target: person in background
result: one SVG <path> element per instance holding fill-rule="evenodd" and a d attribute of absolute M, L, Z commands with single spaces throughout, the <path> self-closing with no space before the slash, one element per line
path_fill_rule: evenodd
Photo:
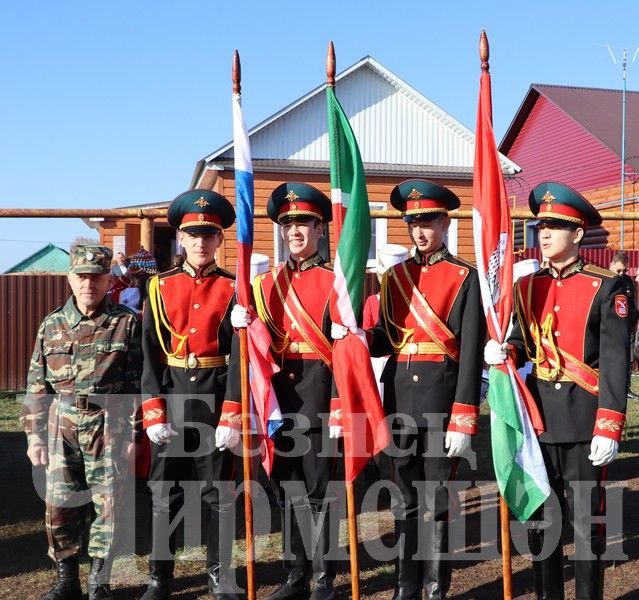
<path fill-rule="evenodd" d="M 140 278 L 140 275 L 138 271 L 132 267 L 128 268 L 127 275 L 121 278 L 128 286 L 120 291 L 119 298 L 119 303 L 129 308 L 138 314 L 138 317 L 142 312 L 142 305 L 139 282 Z"/>
<path fill-rule="evenodd" d="M 111 273 L 116 277 L 121 277 L 126 275 L 128 268 L 127 259 L 124 253 L 118 252 L 116 255 L 116 261 L 111 268 Z"/>
<path fill-rule="evenodd" d="M 609 269 L 620 276 L 623 282 L 629 302 L 630 314 L 630 365 L 629 380 L 631 384 L 632 366 L 635 359 L 634 353 L 635 351 L 636 326 L 638 313 L 635 298 L 635 283 L 629 275 L 629 259 L 627 253 L 623 251 L 616 251 L 610 263 Z M 639 399 L 639 395 L 632 391 L 629 384 L 628 395 L 628 399 L 635 400 Z"/>
<path fill-rule="evenodd" d="M 58 582 L 42 600 L 79 600 L 83 598 L 79 575 L 79 559 L 89 525 L 88 553 L 91 558 L 88 591 L 89 600 L 108 600 L 112 598 L 109 583 L 110 571 L 118 529 L 121 524 L 119 495 L 121 479 L 118 475 L 118 463 L 122 456 L 130 455 L 133 440 L 132 421 L 135 410 L 132 394 L 138 391 L 141 365 L 140 329 L 137 316 L 127 308 L 113 303 L 106 295 L 110 277 L 111 250 L 103 246 L 83 245 L 72 248 L 68 278 L 72 294 L 65 305 L 46 316 L 39 328 L 29 371 L 21 421 L 28 438 L 28 456 L 34 466 L 46 465 L 46 528 L 49 545 L 49 556 L 56 561 Z M 86 511 L 89 505 L 94 515 L 89 524 Z M 87 502 L 79 504 L 80 495 L 86 495 Z"/>

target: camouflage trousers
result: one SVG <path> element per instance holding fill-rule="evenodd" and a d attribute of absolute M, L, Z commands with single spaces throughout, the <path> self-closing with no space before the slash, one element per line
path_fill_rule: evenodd
<path fill-rule="evenodd" d="M 88 535 L 88 555 L 97 558 L 109 558 L 112 553 L 115 534 L 115 506 L 117 499 L 116 473 L 112 457 L 113 449 L 106 432 L 105 411 L 98 407 L 82 411 L 56 400 L 52 405 L 49 413 L 48 434 L 48 446 L 49 458 L 46 481 L 46 528 L 49 545 L 49 556 L 57 561 L 80 554 Z"/>

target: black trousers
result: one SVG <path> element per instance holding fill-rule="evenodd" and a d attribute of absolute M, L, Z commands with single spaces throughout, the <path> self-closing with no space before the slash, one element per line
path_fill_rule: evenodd
<path fill-rule="evenodd" d="M 337 544 L 334 528 L 339 526 L 339 520 L 334 513 L 338 510 L 336 488 L 328 489 L 334 477 L 337 457 L 337 440 L 329 438 L 327 427 L 304 430 L 293 428 L 291 421 L 286 423 L 274 437 L 275 453 L 271 481 L 282 516 L 282 535 L 284 550 L 285 566 L 307 573 L 314 558 L 313 546 L 326 552 Z M 325 541 L 318 542 L 312 532 L 318 522 L 321 518 L 319 537 Z M 315 560 L 317 570 L 324 570 L 326 566 L 320 557 Z"/>
<path fill-rule="evenodd" d="M 230 450 L 221 451 L 215 448 L 213 439 L 200 439 L 199 430 L 184 427 L 168 444 L 152 444 L 151 468 L 148 482 L 152 493 L 153 543 L 151 558 L 155 560 L 170 560 L 175 552 L 175 535 L 170 533 L 169 522 L 173 520 L 184 503 L 185 492 L 182 482 L 199 481 L 198 489 L 201 499 L 209 508 L 207 536 L 207 566 L 221 562 L 226 566 L 230 564 L 235 524 L 234 506 L 235 456 Z M 188 519 L 197 515 L 184 515 Z"/>
<path fill-rule="evenodd" d="M 538 597 L 546 599 L 563 599 L 563 555 L 561 532 L 564 518 L 568 518 L 574 532 L 575 550 L 576 599 L 601 599 L 603 586 L 603 567 L 600 556 L 605 552 L 605 524 L 596 518 L 605 514 L 605 491 L 602 485 L 606 474 L 606 467 L 595 467 L 588 458 L 590 451 L 590 441 L 570 444 L 540 444 L 551 488 L 557 501 L 548 501 L 530 518 L 534 527 L 528 534 L 532 553 L 535 557 L 542 552 L 549 557 L 534 562 L 535 580 Z M 543 545 L 551 527 L 553 539 L 558 536 L 559 542 L 552 548 Z"/>
<path fill-rule="evenodd" d="M 436 437 L 425 428 L 418 429 L 406 429 L 394 434 L 393 439 L 395 447 L 392 454 L 392 459 L 396 482 L 402 495 L 401 506 L 396 507 L 395 514 L 397 519 L 409 519 L 423 516 L 427 509 L 431 511 L 434 521 L 449 521 L 458 505 L 457 497 L 450 493 L 445 484 L 454 479 L 458 460 L 447 458 L 441 440 L 437 446 L 432 448 L 434 439 L 442 440 L 441 433 Z"/>

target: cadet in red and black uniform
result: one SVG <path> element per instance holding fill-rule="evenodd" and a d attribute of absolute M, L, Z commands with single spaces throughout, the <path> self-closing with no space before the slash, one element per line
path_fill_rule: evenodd
<path fill-rule="evenodd" d="M 603 598 L 603 565 L 601 556 L 605 548 L 605 528 L 592 522 L 605 513 L 604 491 L 601 485 L 606 475 L 606 466 L 616 455 L 625 419 L 628 376 L 630 307 L 623 281 L 610 271 L 586 263 L 579 255 L 579 247 L 587 227 L 601 224 L 601 215 L 578 193 L 564 184 L 549 182 L 535 186 L 529 197 L 530 208 L 539 218 L 537 226 L 540 250 L 549 261 L 549 266 L 518 281 L 515 287 L 515 320 L 512 334 L 504 346 L 491 339 L 484 350 L 487 364 L 500 364 L 508 351 L 513 352 L 519 364 L 531 360 L 534 368 L 525 381 L 543 417 L 545 429 L 539 440 L 551 487 L 559 502 L 548 502 L 532 520 L 540 522 L 528 533 L 531 552 L 536 556 L 542 551 L 544 532 L 553 527 L 552 535 L 561 536 L 562 511 L 567 501 L 574 530 L 576 549 L 576 598 L 594 600 Z M 537 597 L 547 599 L 563 599 L 563 553 L 560 542 L 547 559 L 533 561 Z M 580 492 L 579 484 L 585 484 L 585 491 Z"/>
<path fill-rule="evenodd" d="M 334 473 L 337 439 L 341 435 L 340 414 L 336 404 L 331 405 L 333 394 L 331 326 L 329 304 L 334 296 L 332 291 L 334 275 L 317 251 L 318 243 L 331 216 L 331 201 L 314 187 L 301 183 L 284 183 L 275 189 L 268 201 L 267 212 L 273 221 L 280 224 L 282 236 L 290 251 L 289 259 L 274 271 L 257 277 L 253 286 L 255 308 L 259 317 L 268 327 L 272 340 L 271 347 L 276 361 L 283 369 L 271 380 L 285 423 L 273 438 L 276 451 L 271 478 L 282 514 L 282 534 L 284 547 L 295 556 L 292 561 L 285 561 L 286 581 L 268 600 L 307 599 L 310 593 L 309 582 L 314 571 L 316 583 L 312 598 L 316 600 L 330 600 L 336 597 L 332 584 L 335 576 L 334 561 L 328 559 L 329 548 L 337 546 L 336 531 L 331 535 L 331 524 L 338 526 L 338 518 L 330 518 L 333 498 L 326 498 L 328 485 Z M 233 326 L 244 327 L 251 321 L 246 309 L 237 305 L 232 316 Z M 309 539 L 309 532 L 319 527 L 319 540 Z M 308 549 L 316 547 L 315 556 L 307 556 L 305 541 Z M 239 388 L 228 397 L 239 400 Z M 231 386 L 238 383 L 231 377 Z"/>
<path fill-rule="evenodd" d="M 425 180 L 408 180 L 394 188 L 391 194 L 391 204 L 403 213 L 410 237 L 416 248 L 415 256 L 389 269 L 382 279 L 380 303 L 380 321 L 372 332 L 371 355 L 391 355 L 381 378 L 384 388 L 384 408 L 387 415 L 399 414 L 394 429 L 394 445 L 402 452 L 393 458 L 395 479 L 402 493 L 401 514 L 396 514 L 396 532 L 400 543 L 395 596 L 396 600 L 419 600 L 423 586 L 429 599 L 445 598 L 450 582 L 452 564 L 439 555 L 448 552 L 448 526 L 452 502 L 445 485 L 454 475 L 458 457 L 468 448 L 471 435 L 476 433 L 482 368 L 481 353 L 477 352 L 485 340 L 485 321 L 481 307 L 478 277 L 475 268 L 450 254 L 442 241 L 451 221 L 447 213 L 461 204 L 455 193 L 442 186 Z M 439 482 L 433 497 L 427 498 L 433 519 L 426 554 L 415 557 L 419 544 L 425 509 L 418 487 L 427 482 Z M 446 432 L 444 447 L 430 448 L 428 441 L 436 438 L 434 431 Z M 431 496 L 432 486 L 425 486 Z"/>
<path fill-rule="evenodd" d="M 226 198 L 212 191 L 195 189 L 182 194 L 173 201 L 168 210 L 168 223 L 175 228 L 186 255 L 182 265 L 150 279 L 148 296 L 143 322 L 143 340 L 144 364 L 141 384 L 143 397 L 143 426 L 153 444 L 149 485 L 152 491 L 153 525 L 153 545 L 150 561 L 150 581 L 143 600 L 163 600 L 170 597 L 170 581 L 173 576 L 175 545 L 174 536 L 169 536 L 169 514 L 172 518 L 183 503 L 184 492 L 180 482 L 190 479 L 193 469 L 202 485 L 200 498 L 210 507 L 207 540 L 207 569 L 209 589 L 216 600 L 229 600 L 236 597 L 227 578 L 233 542 L 231 486 L 216 486 L 213 482 L 234 482 L 234 455 L 213 446 L 213 430 L 220 420 L 225 397 L 227 373 L 226 355 L 230 354 L 233 331 L 229 320 L 234 296 L 234 277 L 216 265 L 215 254 L 223 240 L 223 231 L 234 222 L 235 212 Z M 237 405 L 224 419 L 239 420 Z"/>

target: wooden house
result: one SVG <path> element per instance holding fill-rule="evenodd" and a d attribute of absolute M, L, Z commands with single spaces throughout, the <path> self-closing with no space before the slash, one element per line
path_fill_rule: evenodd
<path fill-rule="evenodd" d="M 449 187 L 462 199 L 462 208 L 469 209 L 472 203 L 472 177 L 474 154 L 474 134 L 450 115 L 372 58 L 367 56 L 336 77 L 336 94 L 348 116 L 358 141 L 365 168 L 371 209 L 391 209 L 388 196 L 395 185 L 408 178 L 428 178 Z M 255 182 L 255 207 L 264 210 L 271 191 L 283 181 L 302 181 L 315 186 L 330 196 L 329 156 L 325 88 L 323 83 L 249 130 Z M 197 162 L 190 187 L 212 189 L 235 201 L 232 140 Z M 286 255 L 277 226 L 265 217 L 255 222 L 254 251 L 268 255 L 274 265 L 285 259 Z M 111 246 L 116 242 L 126 248 L 126 252 L 134 251 L 139 244 L 134 221 L 105 220 L 99 223 L 102 243 Z M 401 220 L 375 219 L 369 259 L 374 263 L 376 249 L 386 243 L 409 245 L 405 224 Z M 471 222 L 454 220 L 447 239 L 450 250 L 464 258 L 474 260 Z M 155 253 L 161 268 L 166 268 L 169 256 L 175 249 L 174 236 L 162 221 L 155 220 Z M 234 226 L 227 233 L 223 247 L 219 250 L 218 263 L 234 270 L 236 255 Z M 519 169 L 515 163 L 502 156 L 502 164 L 505 174 L 514 175 Z"/>

